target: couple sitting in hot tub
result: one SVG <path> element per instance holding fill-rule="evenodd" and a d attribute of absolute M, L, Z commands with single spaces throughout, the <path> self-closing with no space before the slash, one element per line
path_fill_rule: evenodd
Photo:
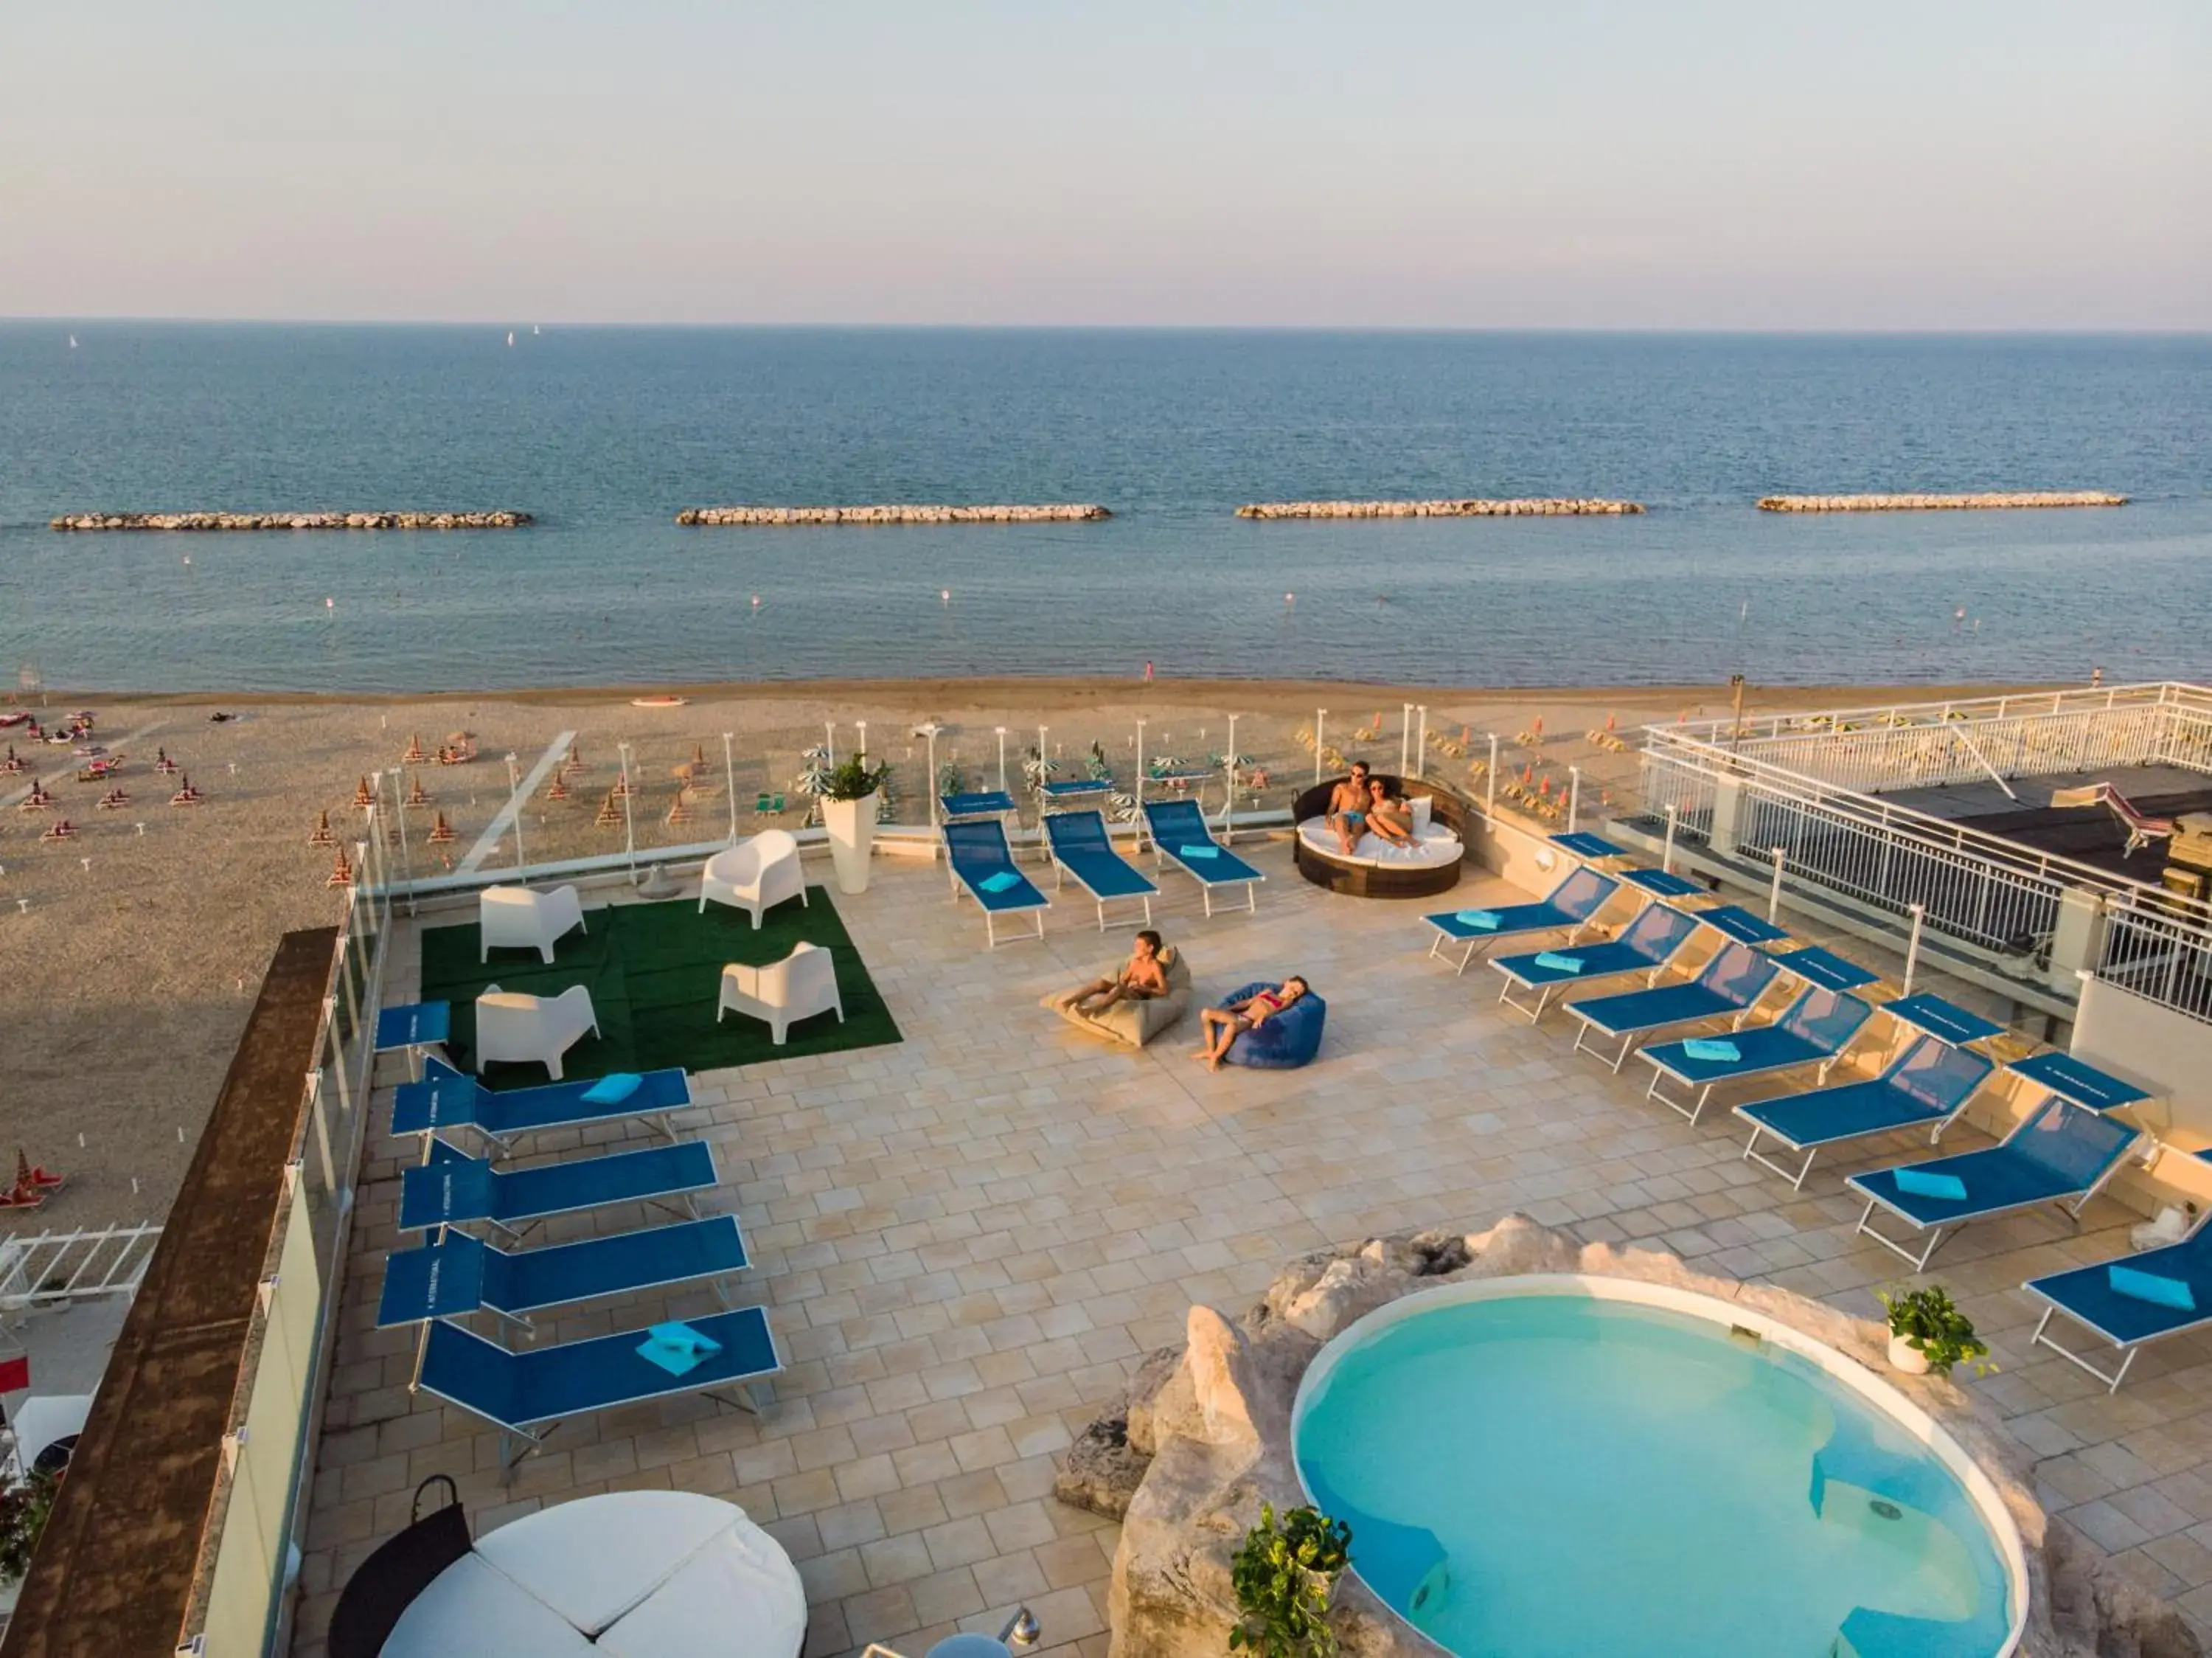
<path fill-rule="evenodd" d="M 1371 832 L 1394 846 L 1403 848 L 1415 845 L 1412 814 L 1402 801 L 1393 800 L 1381 779 L 1373 777 L 1366 762 L 1354 761 L 1348 778 L 1334 786 L 1324 822 L 1337 836 L 1346 856 L 1352 856 L 1363 832 Z"/>

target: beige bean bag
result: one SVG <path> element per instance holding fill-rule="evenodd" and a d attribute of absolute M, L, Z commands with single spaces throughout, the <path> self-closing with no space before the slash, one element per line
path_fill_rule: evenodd
<path fill-rule="evenodd" d="M 1042 1003 L 1079 1028 L 1132 1047 L 1141 1047 L 1182 1019 L 1189 1009 L 1192 991 L 1190 974 L 1179 948 L 1167 944 L 1161 951 L 1169 989 L 1164 996 L 1149 1000 L 1119 1002 L 1096 1018 L 1056 1004 L 1063 991 L 1044 998 Z M 1126 963 L 1126 957 L 1104 964 L 1090 978 L 1104 978 L 1115 975 Z"/>

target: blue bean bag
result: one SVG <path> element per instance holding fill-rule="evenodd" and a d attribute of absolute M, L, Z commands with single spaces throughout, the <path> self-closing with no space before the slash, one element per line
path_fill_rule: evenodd
<path fill-rule="evenodd" d="M 1326 1021 L 1326 1003 L 1311 989 L 1284 1011 L 1270 1015 L 1255 1028 L 1239 1034 L 1227 1052 L 1224 1063 L 1259 1069 L 1292 1069 L 1304 1066 L 1317 1056 Z M 1271 981 L 1258 981 L 1237 990 L 1214 1004 L 1224 1010 L 1263 991 L 1278 987 Z"/>

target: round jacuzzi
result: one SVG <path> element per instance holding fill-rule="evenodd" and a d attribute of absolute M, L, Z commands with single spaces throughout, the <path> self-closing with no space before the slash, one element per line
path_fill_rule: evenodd
<path fill-rule="evenodd" d="M 2027 1581 L 2019 1535 L 1987 1478 L 1927 1414 L 1869 1371 L 1792 1329 L 1733 1305 L 1674 1288 L 1613 1278 L 1542 1275 L 1443 1287 L 1395 1301 L 1346 1328 L 1318 1355 L 1300 1386 L 1293 1423 L 1297 1472 L 1315 1505 L 1351 1525 L 1352 1568 L 1387 1606 L 1458 1658 L 1722 1658 L 1729 1655 L 1942 1654 L 1947 1658 L 2002 1658 L 2018 1644 Z"/>

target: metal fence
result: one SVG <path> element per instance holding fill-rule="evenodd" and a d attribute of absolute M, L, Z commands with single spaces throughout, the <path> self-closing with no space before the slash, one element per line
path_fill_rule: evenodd
<path fill-rule="evenodd" d="M 2109 911 L 2101 957 L 2094 970 L 2100 978 L 2203 1021 L 2212 1024 L 2212 930 L 2147 905 L 2118 905 Z"/>

